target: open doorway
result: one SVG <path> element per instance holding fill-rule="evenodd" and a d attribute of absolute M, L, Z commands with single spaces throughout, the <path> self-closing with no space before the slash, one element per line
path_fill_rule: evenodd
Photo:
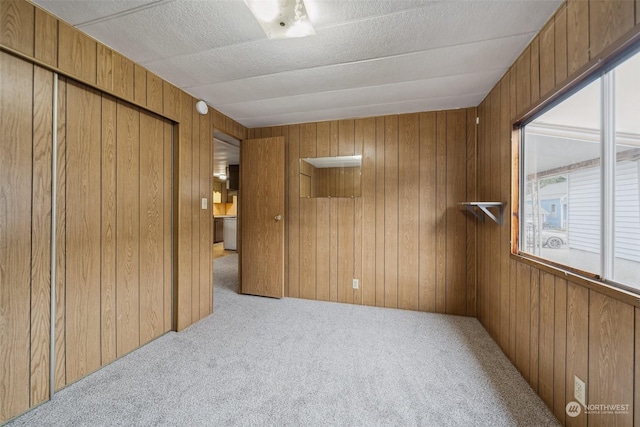
<path fill-rule="evenodd" d="M 239 186 L 240 140 L 214 129 L 213 170 L 213 192 L 212 196 L 213 204 L 213 219 L 214 223 L 213 234 L 214 293 L 222 286 L 238 288 L 230 283 L 232 278 L 237 278 L 238 266 L 238 223 L 237 219 L 239 195 Z"/>

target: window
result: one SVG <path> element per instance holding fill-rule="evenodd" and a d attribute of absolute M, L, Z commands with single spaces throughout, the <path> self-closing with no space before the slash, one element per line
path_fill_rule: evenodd
<path fill-rule="evenodd" d="M 640 53 L 636 52 L 621 62 L 611 66 L 560 102 L 535 117 L 521 128 L 520 219 L 520 252 L 533 255 L 571 268 L 596 275 L 609 282 L 640 291 Z"/>

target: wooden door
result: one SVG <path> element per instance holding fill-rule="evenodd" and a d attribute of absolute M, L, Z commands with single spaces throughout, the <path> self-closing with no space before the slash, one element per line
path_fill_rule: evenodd
<path fill-rule="evenodd" d="M 242 141 L 240 149 L 241 158 L 240 165 L 240 230 L 240 274 L 241 280 L 240 293 L 279 298 L 284 296 L 284 160 L 284 137 L 272 137 Z"/>

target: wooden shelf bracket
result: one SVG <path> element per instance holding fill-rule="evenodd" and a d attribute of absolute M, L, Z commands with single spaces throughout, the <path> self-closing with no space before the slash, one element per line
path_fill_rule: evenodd
<path fill-rule="evenodd" d="M 505 203 L 501 202 L 464 202 L 459 204 L 463 206 L 467 209 L 466 210 L 473 214 L 476 218 L 482 222 L 486 221 L 485 220 L 485 216 L 479 213 L 482 212 L 490 218 L 500 226 L 502 226 L 503 222 L 503 214 Z M 498 210 L 497 216 L 489 210 L 491 208 L 497 208 Z M 479 210 L 475 209 L 479 207 Z"/>

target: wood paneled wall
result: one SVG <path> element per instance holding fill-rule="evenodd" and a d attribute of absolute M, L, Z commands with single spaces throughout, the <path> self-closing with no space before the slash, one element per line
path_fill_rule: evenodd
<path fill-rule="evenodd" d="M 467 184 L 467 176 L 475 177 L 476 109 L 422 113 L 314 123 L 249 130 L 249 138 L 284 136 L 287 150 L 285 282 L 285 296 L 475 316 L 475 273 L 467 268 L 467 248 L 475 256 L 475 220 L 465 215 L 457 204 L 475 196 L 474 180 Z M 362 154 L 362 198 L 300 198 L 299 158 Z M 352 288 L 353 278 L 360 280 L 358 291 Z"/>
<path fill-rule="evenodd" d="M 3 92 L 0 109 L 3 150 L 16 156 L 3 156 L 2 174 L 11 178 L 2 182 L 10 186 L 1 232 L 12 232 L 11 249 L 1 253 L 3 262 L 16 267 L 3 275 L 0 296 L 0 329 L 7 332 L 11 344 L 0 349 L 0 423 L 49 398 L 49 266 L 51 191 L 51 139 L 52 72 L 67 78 L 60 86 L 60 106 L 68 106 L 66 114 L 58 116 L 58 171 L 71 188 L 58 193 L 56 336 L 56 386 L 61 387 L 171 328 L 183 329 L 212 312 L 211 204 L 201 210 L 201 198 L 211 198 L 213 128 L 244 140 L 247 129 L 212 108 L 204 117 L 195 112 L 195 99 L 139 65 L 25 0 L 0 0 L 0 88 Z M 74 313 L 64 311 L 69 302 L 82 305 Z M 163 141 L 146 150 L 147 138 Z M 77 97 L 78 103 L 61 103 L 68 96 Z M 171 120 L 175 125 L 167 124 L 153 114 Z M 92 203 L 79 196 L 90 192 Z M 173 278 L 164 268 L 173 266 Z M 71 203 L 79 209 L 63 209 Z M 173 216 L 173 227 L 165 219 Z M 162 259 L 163 269 L 155 268 Z M 12 263 L 19 253 L 20 262 Z M 87 122 L 76 122 L 82 116 Z"/>
<path fill-rule="evenodd" d="M 634 369 L 640 362 L 640 352 L 633 350 L 640 347 L 640 324 L 636 298 L 621 292 L 582 280 L 558 270 L 546 268 L 534 262 L 511 257 L 511 215 L 505 214 L 505 225 L 500 227 L 490 221 L 478 225 L 478 318 L 528 382 L 565 426 L 629 426 L 640 423 L 640 396 L 640 377 L 638 369 Z M 639 31 L 638 4 L 630 1 L 592 1 L 570 0 L 562 5 L 478 108 L 480 119 L 478 139 L 478 199 L 508 202 L 505 212 L 511 212 L 512 175 L 517 175 L 517 161 L 512 161 L 512 124 L 546 98 L 552 96 L 599 59 L 612 44 L 621 43 Z M 588 404 L 630 404 L 629 414 L 624 415 L 581 415 L 574 418 L 565 416 L 565 405 L 574 399 L 574 374 L 586 382 Z"/>

